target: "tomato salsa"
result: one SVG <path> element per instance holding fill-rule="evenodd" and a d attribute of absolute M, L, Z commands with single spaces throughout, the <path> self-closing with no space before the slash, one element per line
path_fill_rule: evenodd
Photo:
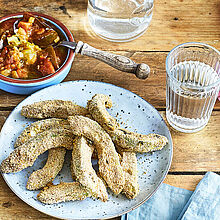
<path fill-rule="evenodd" d="M 58 47 L 54 48 L 53 45 L 54 45 L 65 38 L 59 29 L 58 29 L 51 23 L 45 20 L 41 17 L 38 17 L 26 12 L 21 19 L 16 18 L 12 18 L 0 23 L 0 74 L 9 77 L 19 79 L 31 79 L 40 78 L 54 73 L 62 65 L 66 58 L 67 54 L 67 49 L 63 47 Z"/>

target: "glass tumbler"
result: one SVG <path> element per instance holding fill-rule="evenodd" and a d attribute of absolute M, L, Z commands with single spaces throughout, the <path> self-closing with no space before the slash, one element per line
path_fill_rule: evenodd
<path fill-rule="evenodd" d="M 122 42 L 129 41 L 135 39 L 143 34 L 149 25 L 152 18 L 153 6 L 153 0 L 88 0 L 88 4 L 87 13 L 89 22 L 94 32 L 101 37 L 107 40 L 117 42 Z"/>
<path fill-rule="evenodd" d="M 201 43 L 195 43 L 193 42 L 180 45 L 171 50 L 166 59 L 166 117 L 171 126 L 177 130 L 189 133 L 198 131 L 205 127 L 209 119 L 219 92 L 220 84 L 220 52 L 211 46 Z"/>

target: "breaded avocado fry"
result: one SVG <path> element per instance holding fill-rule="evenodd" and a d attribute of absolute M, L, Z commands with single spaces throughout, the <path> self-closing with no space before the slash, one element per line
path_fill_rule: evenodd
<path fill-rule="evenodd" d="M 125 184 L 123 189 L 123 193 L 125 193 L 126 197 L 130 199 L 134 199 L 138 194 L 139 190 L 138 177 L 137 162 L 137 158 L 135 153 L 131 152 L 123 152 L 122 155 L 122 159 L 121 164 L 123 168 L 125 176 Z"/>
<path fill-rule="evenodd" d="M 108 133 L 112 139 L 112 140 L 116 146 L 116 147 L 120 149 L 120 151 L 124 151 L 140 153 L 149 152 L 160 150 L 168 143 L 168 139 L 164 136 L 157 134 L 150 134 L 146 135 L 140 134 L 133 132 L 120 128 L 113 131 L 108 131 Z"/>
<path fill-rule="evenodd" d="M 28 179 L 28 181 L 26 187 L 29 190 L 36 190 L 40 189 L 44 187 L 49 183 L 53 181 L 62 168 L 63 167 L 64 159 L 66 153 L 66 149 L 61 147 L 57 148 L 54 148 L 49 150 L 47 162 L 43 168 L 36 171 L 32 173 Z"/>
<path fill-rule="evenodd" d="M 40 119 L 51 118 L 64 118 L 64 119 L 72 115 L 81 115 L 85 116 L 89 114 L 87 109 L 81 106 L 77 105 L 71 101 L 57 100 L 48 100 L 44 101 L 36 102 L 35 103 L 28 105 L 22 107 L 21 114 L 22 115 L 28 118 L 36 118 Z"/>
<path fill-rule="evenodd" d="M 74 137 L 73 133 L 68 130 L 62 129 L 55 129 L 53 130 L 49 130 L 41 133 L 36 137 L 35 137 L 28 142 L 15 149 L 9 156 L 9 157 L 2 161 L 0 168 L 3 173 L 15 173 L 20 171 L 30 166 L 32 166 L 37 157 L 46 151 L 52 148 L 60 147 L 64 147 L 67 149 L 71 150 L 73 146 L 72 142 Z"/>
<path fill-rule="evenodd" d="M 110 129 L 108 130 L 113 130 L 117 128 L 118 126 L 118 124 L 115 118 L 110 115 L 106 109 L 107 108 L 111 108 L 112 106 L 112 102 L 109 96 L 102 94 L 97 94 L 93 96 L 92 99 L 87 102 L 87 107 L 94 120 L 98 122 L 105 130 Z"/>
<path fill-rule="evenodd" d="M 72 182 L 68 183 L 61 183 L 57 185 L 53 185 L 48 187 L 46 187 L 37 195 L 37 199 L 41 202 L 47 204 L 51 204 L 63 202 L 78 200 L 83 200 L 87 198 L 87 197 L 91 197 L 91 195 L 89 191 L 78 182 Z"/>
<path fill-rule="evenodd" d="M 104 184 L 102 180 L 97 175 L 94 169 L 93 170 L 91 159 L 94 148 L 93 146 L 89 146 L 86 139 L 82 136 L 80 136 L 75 139 L 72 154 L 72 169 L 76 177 L 77 182 L 78 181 L 89 190 L 94 198 L 98 198 L 103 201 L 107 201 L 108 200 L 108 196 L 105 185 Z"/>
<path fill-rule="evenodd" d="M 55 178 L 63 166 L 64 158 L 66 152 L 65 148 L 54 148 L 49 150 L 47 162 L 43 168 L 36 171 L 32 173 L 28 180 L 27 185 L 27 189 L 32 190 L 37 190 L 44 187 Z M 29 141 L 41 133 L 48 130 L 53 129 L 70 129 L 70 127 L 68 121 L 64 119 L 60 119 L 53 118 L 37 121 L 33 123 L 26 128 L 24 130 L 18 137 L 16 140 L 14 147 L 16 148 Z M 28 143 L 26 146 L 29 147 Z"/>
<path fill-rule="evenodd" d="M 125 180 L 124 177 L 124 173 L 122 168 L 120 164 L 118 153 L 116 152 L 115 147 L 110 137 L 98 123 L 86 117 L 80 116 L 71 116 L 67 118 L 69 122 L 74 135 L 80 136 L 84 136 L 90 140 L 93 141 L 94 145 L 97 150 L 98 156 L 99 171 L 101 175 L 111 189 L 115 194 L 119 194 L 124 187 Z"/>
<path fill-rule="evenodd" d="M 34 137 L 41 133 L 50 129 L 65 129 L 69 130 L 70 128 L 68 121 L 64 119 L 50 118 L 51 119 L 40 120 L 33 123 L 24 129 L 22 133 L 18 136 L 14 145 L 14 148 L 16 148 L 27 142 Z"/>

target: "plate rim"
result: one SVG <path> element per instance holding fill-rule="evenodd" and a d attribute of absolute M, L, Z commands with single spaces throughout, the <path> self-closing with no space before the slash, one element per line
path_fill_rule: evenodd
<path fill-rule="evenodd" d="M 11 115 L 18 106 L 22 105 L 22 103 L 32 96 L 33 96 L 49 88 L 58 86 L 62 84 L 66 84 L 81 83 L 85 82 L 86 83 L 94 83 L 103 84 L 109 86 L 115 87 L 123 90 L 134 95 L 151 106 L 156 112 L 159 116 L 161 120 L 165 124 L 168 129 L 169 134 L 171 143 L 169 143 L 170 145 L 169 163 L 166 170 L 163 174 L 163 176 L 157 187 L 154 189 L 152 193 L 143 200 L 131 208 L 118 214 L 116 214 L 110 217 L 102 217 L 102 219 L 107 219 L 119 217 L 136 209 L 139 207 L 153 196 L 159 188 L 163 182 L 167 175 L 170 169 L 173 157 L 173 143 L 171 134 L 167 124 L 158 111 L 153 105 L 140 96 L 133 92 L 129 90 L 122 87 L 117 86 L 113 84 L 99 81 L 87 80 L 75 80 L 73 81 L 61 82 L 61 83 L 44 88 L 35 92 L 28 96 L 17 105 L 8 116 L 1 129 L 0 136 L 0 140 L 1 138 L 3 129 L 4 129 L 6 123 Z M 58 219 L 71 220 L 82 220 L 97 219 L 95 218 L 61 218 L 56 216 L 56 215 L 49 214 L 46 212 L 39 209 L 41 208 L 36 207 L 29 202 L 29 201 L 22 197 L 22 195 L 17 193 L 11 186 L 9 182 L 7 181 L 6 176 L 8 174 L 5 174 L 1 172 L 1 176 L 2 175 L 4 180 L 15 195 L 24 202 L 33 208 L 49 216 L 54 217 Z"/>

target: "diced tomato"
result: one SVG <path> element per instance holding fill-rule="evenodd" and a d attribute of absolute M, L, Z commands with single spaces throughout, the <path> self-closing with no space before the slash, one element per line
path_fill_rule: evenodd
<path fill-rule="evenodd" d="M 20 21 L 18 25 L 18 28 L 20 28 L 20 27 L 24 29 L 26 32 L 27 33 L 29 33 L 32 25 L 32 23 Z"/>
<path fill-rule="evenodd" d="M 11 69 L 15 69 L 16 67 L 16 65 L 15 64 L 11 64 Z"/>
<path fill-rule="evenodd" d="M 5 64 L 5 69 L 9 69 L 10 70 L 11 69 L 10 64 L 6 65 Z"/>
<path fill-rule="evenodd" d="M 50 58 L 45 58 L 47 59 L 42 59 L 39 66 L 38 65 L 38 69 L 42 74 L 44 76 L 54 73 L 55 73 L 55 69 L 53 65 L 49 59 Z"/>
<path fill-rule="evenodd" d="M 28 74 L 25 70 L 21 69 L 17 69 L 17 72 L 18 78 L 25 78 L 23 79 L 28 78 Z"/>

